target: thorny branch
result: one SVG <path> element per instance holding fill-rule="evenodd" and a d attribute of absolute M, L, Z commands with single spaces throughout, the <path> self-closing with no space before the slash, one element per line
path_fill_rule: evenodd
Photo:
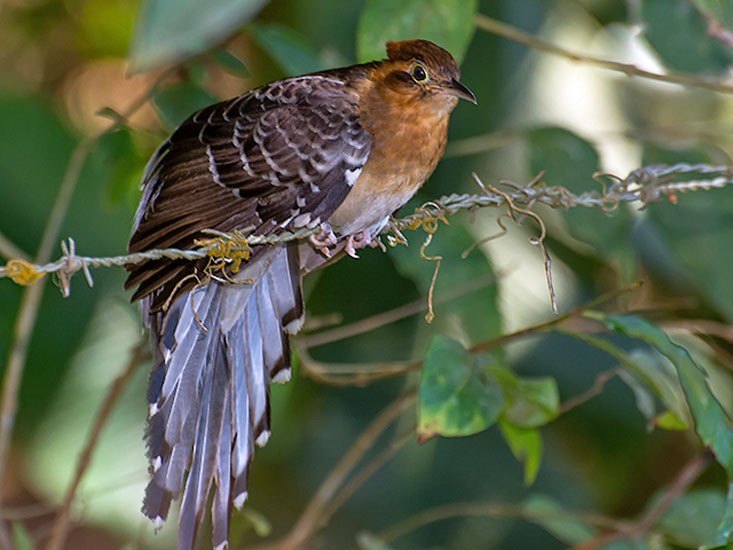
<path fill-rule="evenodd" d="M 570 209 L 576 207 L 599 208 L 605 212 L 615 211 L 622 203 L 635 203 L 644 208 L 665 198 L 676 205 L 678 193 L 723 188 L 733 183 L 733 167 L 683 163 L 672 165 L 651 165 L 635 170 L 623 178 L 610 174 L 597 173 L 593 176 L 602 189 L 573 195 L 566 187 L 547 185 L 539 176 L 523 186 L 506 180 L 499 183 L 503 188 L 484 185 L 479 176 L 473 175 L 483 192 L 479 194 L 453 194 L 431 201 L 416 209 L 414 213 L 399 219 L 393 219 L 382 232 L 391 245 L 406 242 L 401 231 L 423 229 L 431 236 L 437 228 L 437 222 L 463 211 L 489 207 L 508 207 L 511 217 L 520 222 L 529 216 L 542 227 L 541 219 L 532 209 L 539 204 L 554 208 Z M 0 277 L 8 277 L 18 284 L 30 285 L 48 273 L 54 273 L 64 296 L 70 295 L 70 278 L 79 271 L 83 272 L 89 284 L 93 283 L 90 272 L 91 268 L 131 265 L 142 261 L 162 258 L 196 260 L 207 258 L 212 260 L 211 268 L 236 267 L 248 258 L 253 246 L 284 243 L 295 240 L 302 240 L 315 233 L 318 229 L 303 229 L 293 232 L 285 232 L 275 235 L 247 235 L 246 230 L 229 233 L 209 231 L 211 238 L 200 242 L 198 248 L 190 250 L 171 249 L 158 249 L 132 254 L 109 257 L 92 257 L 77 255 L 73 238 L 62 244 L 63 256 L 54 262 L 38 265 L 21 258 L 11 259 L 4 267 L 0 267 Z M 548 283 L 552 295 L 549 258 L 542 242 L 544 230 L 540 236 L 532 238 L 532 243 L 542 246 Z"/>

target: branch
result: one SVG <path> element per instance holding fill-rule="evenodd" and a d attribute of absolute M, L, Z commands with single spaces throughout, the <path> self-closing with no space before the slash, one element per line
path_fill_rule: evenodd
<path fill-rule="evenodd" d="M 316 532 L 324 526 L 328 516 L 326 514 L 329 509 L 333 513 L 332 502 L 341 494 L 347 496 L 352 486 L 348 485 L 343 488 L 345 480 L 364 456 L 368 452 L 383 433 L 401 416 L 405 409 L 415 402 L 415 390 L 402 395 L 384 409 L 380 413 L 357 439 L 352 446 L 327 476 L 290 531 L 283 539 L 274 543 L 261 546 L 259 550 L 270 549 L 286 550 L 303 548 Z M 386 458 L 394 447 L 399 448 L 400 438 L 386 452 Z M 364 471 L 368 471 L 373 466 L 367 465 Z"/>
<path fill-rule="evenodd" d="M 17 398 L 26 360 L 30 340 L 40 306 L 46 282 L 42 281 L 24 292 L 13 333 L 13 340 L 9 354 L 3 382 L 2 400 L 0 404 L 0 487 L 5 475 L 17 408 Z M 157 86 L 170 72 L 166 71 L 153 83 L 147 91 L 134 101 L 130 108 L 107 128 L 95 136 L 86 138 L 78 144 L 70 159 L 63 177 L 34 261 L 40 266 L 46 264 L 50 260 L 54 243 L 58 240 L 58 235 L 86 159 L 97 140 L 122 124 L 135 112 L 144 105 Z M 8 542 L 8 536 L 4 524 L 0 521 L 0 544 Z M 0 269 L 0 274 L 11 271 L 12 259 L 4 269 Z M 22 265 L 24 260 L 15 260 Z M 0 505 L 3 496 L 0 490 Z"/>
<path fill-rule="evenodd" d="M 69 528 L 71 507 L 83 476 L 91 462 L 93 453 L 104 426 L 127 384 L 143 359 L 147 354 L 148 340 L 143 340 L 134 347 L 125 369 L 115 379 L 102 403 L 83 450 L 79 457 L 73 479 L 68 488 L 51 533 L 51 538 L 47 546 L 48 550 L 61 550 L 64 546 Z"/>
<path fill-rule="evenodd" d="M 606 547 L 615 541 L 639 538 L 647 534 L 662 517 L 677 499 L 682 496 L 685 492 L 712 462 L 714 457 L 710 450 L 706 450 L 694 458 L 682 468 L 668 489 L 656 503 L 635 523 L 628 525 L 623 525 L 607 533 L 602 534 L 573 547 L 573 550 L 594 550 Z"/>
<path fill-rule="evenodd" d="M 476 16 L 475 23 L 478 28 L 491 33 L 525 45 L 533 49 L 562 57 L 574 62 L 579 62 L 622 73 L 630 77 L 638 77 L 686 86 L 703 88 L 725 93 L 733 93 L 733 85 L 727 84 L 717 79 L 671 71 L 663 74 L 649 71 L 640 68 L 635 65 L 587 55 L 566 49 L 525 32 L 517 28 L 482 14 Z M 718 35 L 713 35 L 720 39 Z"/>

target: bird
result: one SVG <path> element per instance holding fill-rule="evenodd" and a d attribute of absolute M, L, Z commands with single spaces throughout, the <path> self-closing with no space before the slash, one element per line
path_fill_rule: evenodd
<path fill-rule="evenodd" d="M 304 274 L 375 243 L 393 214 L 413 196 L 432 173 L 445 149 L 450 115 L 461 98 L 475 104 L 475 96 L 460 80 L 459 66 L 448 51 L 428 40 L 414 39 L 386 43 L 386 59 L 279 80 L 195 112 L 174 131 L 152 156 L 144 172 L 141 197 L 128 249 L 130 253 L 166 248 L 190 249 L 210 237 L 210 231 L 272 237 L 301 229 L 312 230 L 309 238 L 253 246 L 247 260 L 214 273 L 208 260 L 150 259 L 129 266 L 125 289 L 135 289 L 131 301 L 139 300 L 143 318 L 152 338 L 153 360 L 148 389 L 148 419 L 145 434 L 151 476 L 141 509 L 158 530 L 165 524 L 173 501 L 181 498 L 177 537 L 179 550 L 192 550 L 211 495 L 212 545 L 216 550 L 227 548 L 232 507 L 240 510 L 248 496 L 248 476 L 256 447 L 264 447 L 270 436 L 269 383 L 284 383 L 292 377 L 289 336 L 299 332 L 304 320 L 302 281 Z"/>

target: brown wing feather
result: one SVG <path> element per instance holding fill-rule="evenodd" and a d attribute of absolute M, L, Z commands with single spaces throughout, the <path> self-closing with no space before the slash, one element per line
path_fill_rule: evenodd
<path fill-rule="evenodd" d="M 129 247 L 130 252 L 169 247 L 191 248 L 204 229 L 227 231 L 239 229 L 265 234 L 305 226 L 315 226 L 329 216 L 344 199 L 370 152 L 372 138 L 359 124 L 356 92 L 342 81 L 324 74 L 283 80 L 202 110 L 190 117 L 160 148 L 149 164 L 143 184 L 144 192 Z M 131 268 L 125 288 L 138 287 L 133 300 L 155 294 L 151 310 L 158 310 L 172 294 L 189 288 L 195 283 L 180 285 L 181 280 L 202 267 L 203 263 L 163 260 L 139 263 Z"/>

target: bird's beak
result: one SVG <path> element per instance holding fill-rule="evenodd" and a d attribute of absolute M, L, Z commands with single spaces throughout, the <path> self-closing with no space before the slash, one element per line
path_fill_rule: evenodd
<path fill-rule="evenodd" d="M 472 91 L 458 80 L 454 78 L 445 88 L 446 92 L 459 98 L 469 101 L 475 105 L 477 104 L 476 98 Z"/>

